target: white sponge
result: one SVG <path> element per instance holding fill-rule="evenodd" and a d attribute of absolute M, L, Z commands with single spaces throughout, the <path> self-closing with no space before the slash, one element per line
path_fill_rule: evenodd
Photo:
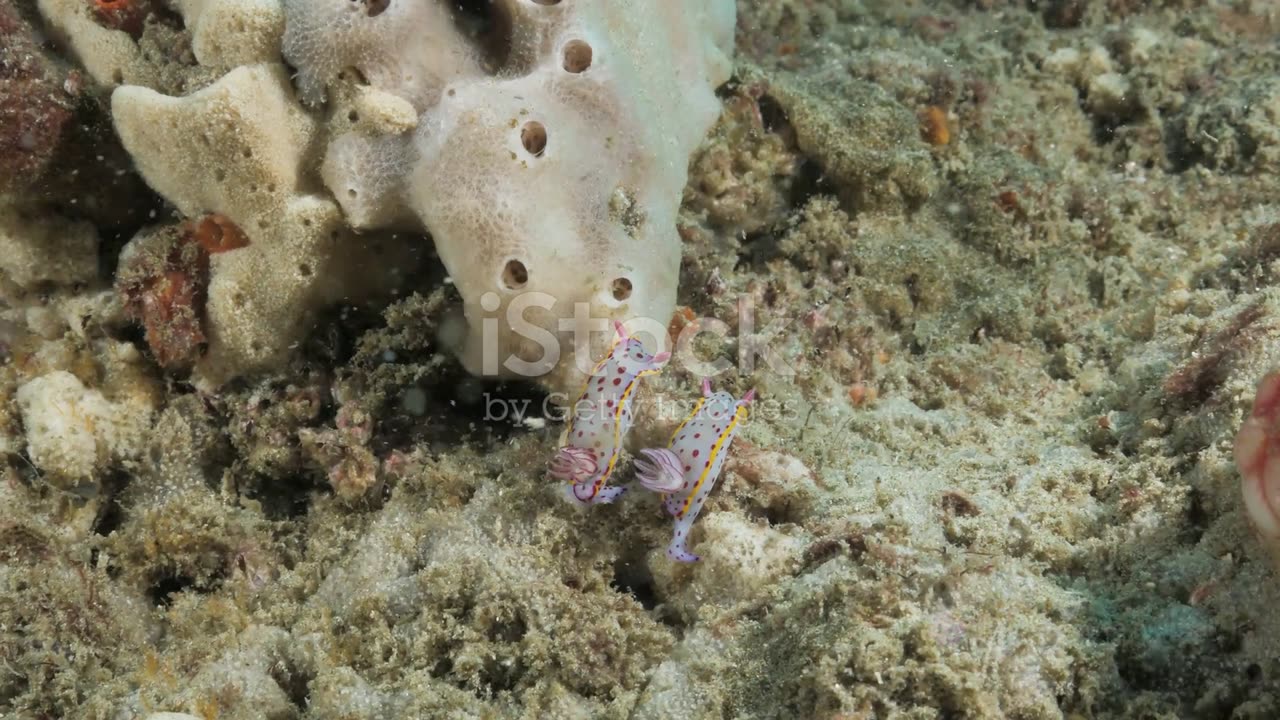
<path fill-rule="evenodd" d="M 344 134 L 330 144 L 323 179 L 356 227 L 386 227 L 398 222 L 404 202 L 434 238 L 438 252 L 463 298 L 470 332 L 461 353 L 467 368 L 478 374 L 539 375 L 555 370 L 550 385 L 573 388 L 590 366 L 590 357 L 599 354 L 611 333 L 597 332 L 593 347 L 573 343 L 589 330 L 608 330 L 605 318 L 648 320 L 640 328 L 661 336 L 673 310 L 681 251 L 675 221 L 690 155 L 720 113 L 714 89 L 729 77 L 734 21 L 733 0 L 657 0 L 645 3 L 607 1 L 567 3 L 508 0 L 496 4 L 510 28 L 505 68 L 490 77 L 459 73 L 443 87 L 429 86 L 438 99 L 422 113 L 410 144 L 397 135 Z M 369 79 L 379 89 L 396 92 L 387 82 Z M 421 93 L 405 96 L 419 102 Z"/>
<path fill-rule="evenodd" d="M 555 389 L 575 388 L 611 337 L 611 319 L 623 321 L 646 342 L 662 341 L 673 310 L 681 251 L 675 223 L 690 156 L 720 112 L 714 89 L 729 77 L 735 18 L 735 0 L 500 0 L 462 5 L 453 0 L 174 0 L 189 25 L 202 72 L 239 63 L 216 81 L 178 98 L 136 84 L 119 87 L 111 100 L 116 128 L 146 181 L 187 217 L 219 213 L 241 228 L 249 245 L 213 257 L 208 288 L 208 352 L 194 368 L 202 388 L 283 363 L 324 304 L 396 289 L 414 232 L 429 233 L 464 302 L 466 333 L 458 348 L 468 369 L 481 374 L 537 376 Z M 85 58 L 101 45 L 100 30 L 64 0 L 40 0 L 42 12 Z M 98 75 L 154 85 L 160 82 L 103 50 Z M 274 59 L 275 38 L 296 75 Z"/>
<path fill-rule="evenodd" d="M 298 86 L 305 103 L 316 104 L 324 100 L 326 85 L 345 69 L 354 67 L 370 85 L 407 98 L 421 110 L 433 103 L 445 82 L 479 74 L 479 58 L 455 25 L 447 3 L 436 0 L 285 0 L 286 24 L 283 47 L 284 56 L 298 71 Z"/>

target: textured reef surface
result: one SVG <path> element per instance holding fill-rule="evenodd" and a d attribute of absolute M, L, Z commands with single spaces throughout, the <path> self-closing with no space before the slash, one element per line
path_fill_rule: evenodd
<path fill-rule="evenodd" d="M 675 5 L 649 24 L 627 15 L 573 16 L 575 0 L 320 2 L 328 11 L 401 20 L 426 3 L 442 29 L 410 70 L 386 70 L 386 46 L 368 40 L 331 67 L 298 68 L 309 43 L 337 41 L 295 21 L 301 0 L 0 0 L 0 715 L 24 718 L 356 720 L 367 718 L 1278 718 L 1280 706 L 1280 576 L 1250 525 L 1231 448 L 1261 377 L 1280 362 L 1280 12 L 1270 0 L 746 0 Z M 565 430 L 563 375 L 544 383 L 477 377 L 464 349 L 480 322 L 472 296 L 541 282 L 543 267 L 588 274 L 556 285 L 622 316 L 674 305 L 669 331 L 688 338 L 661 372 L 637 384 L 614 485 L 633 488 L 611 504 L 576 507 L 546 472 Z M 668 558 L 673 523 L 657 497 L 632 484 L 639 449 L 667 447 L 713 363 L 715 390 L 754 399 L 686 543 L 697 563 Z M 561 116 L 514 117 L 430 113 L 456 83 L 461 104 L 541 74 Z M 470 153 L 422 139 L 441 126 L 463 141 L 500 138 L 510 153 Z M 481 182 L 502 159 L 539 182 Z M 557 156 L 563 127 L 597 144 Z M 574 227 L 567 255 L 531 247 Z M 474 200 L 462 215 L 436 201 L 449 191 Z M 595 174 L 553 170 L 569 156 Z M 571 83 L 596 77 L 606 88 L 592 95 Z"/>

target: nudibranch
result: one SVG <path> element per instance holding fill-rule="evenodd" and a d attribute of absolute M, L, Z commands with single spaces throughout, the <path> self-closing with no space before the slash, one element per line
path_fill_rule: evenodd
<path fill-rule="evenodd" d="M 739 401 L 727 392 L 712 393 L 709 379 L 703 379 L 702 396 L 689 416 L 675 431 L 667 449 L 647 449 L 640 451 L 648 460 L 636 460 L 637 478 L 646 489 L 663 494 L 665 510 L 676 519 L 674 536 L 666 552 L 668 557 L 681 562 L 695 562 L 701 559 L 686 548 L 691 528 L 717 480 L 736 432 L 748 415 L 748 406 L 754 398 L 754 390 L 750 390 Z"/>
<path fill-rule="evenodd" d="M 612 502 L 626 490 L 622 487 L 608 487 L 607 483 L 618 463 L 624 439 L 632 424 L 634 399 L 640 378 L 658 373 L 670 358 L 670 353 L 648 354 L 639 340 L 629 335 L 621 323 L 614 321 L 617 336 L 609 353 L 596 364 L 579 398 L 572 407 L 572 414 L 561 441 L 561 448 L 550 464 L 549 476 L 566 483 L 565 495 L 570 501 L 585 505 Z"/>

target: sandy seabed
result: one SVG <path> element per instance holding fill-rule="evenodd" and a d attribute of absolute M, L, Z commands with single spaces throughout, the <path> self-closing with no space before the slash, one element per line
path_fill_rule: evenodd
<path fill-rule="evenodd" d="M 0 0 L 0 147 L 50 147 L 49 157 L 0 161 L 11 176 L 0 225 L 0 717 L 133 718 L 167 710 L 207 718 L 1280 718 L 1280 578 L 1246 521 L 1230 446 L 1259 378 L 1280 360 L 1280 10 L 1268 1 L 740 0 L 735 78 L 720 91 L 725 114 L 692 161 L 679 228 L 685 245 L 675 329 L 713 318 L 738 331 L 744 303 L 768 336 L 769 360 L 715 379 L 718 387 L 760 398 L 693 533 L 700 564 L 674 564 L 662 554 L 672 528 L 653 497 L 636 489 L 617 504 L 583 511 L 559 500 L 543 474 L 561 429 L 536 386 L 473 381 L 438 344 L 454 299 L 427 249 L 420 284 L 390 303 L 340 307 L 321 317 L 286 368 L 203 392 L 157 364 L 115 268 L 124 241 L 174 212 L 132 175 L 93 83 L 48 51 L 33 2 Z M 700 378 L 677 362 L 643 386 L 633 447 L 663 445 Z M 735 333 L 696 341 L 699 357 L 736 359 L 742 344 Z M 168 14 L 138 42 L 181 47 L 185 31 Z M 22 112 L 72 129 L 6 138 Z M 71 99 L 38 100 L 53 76 Z"/>

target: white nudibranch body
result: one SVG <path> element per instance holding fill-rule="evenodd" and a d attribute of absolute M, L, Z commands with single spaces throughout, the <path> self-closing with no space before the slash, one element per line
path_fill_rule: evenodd
<path fill-rule="evenodd" d="M 609 353 L 596 364 L 579 398 L 572 407 L 572 414 L 561 441 L 562 446 L 550 464 L 549 475 L 566 484 L 564 491 L 567 500 L 584 505 L 613 502 L 626 488 L 606 486 L 620 459 L 624 439 L 632 424 L 633 404 L 641 377 L 658 373 L 669 359 L 670 353 L 648 354 L 640 341 L 628 335 L 621 323 L 614 322 L 617 338 Z"/>
<path fill-rule="evenodd" d="M 754 390 L 748 391 L 739 401 L 727 392 L 711 393 L 709 380 L 703 380 L 703 398 L 698 401 L 690 415 L 675 431 L 667 449 L 647 449 L 640 451 L 648 460 L 637 460 L 637 478 L 644 488 L 663 494 L 665 510 L 676 519 L 673 538 L 666 552 L 669 558 L 682 562 L 695 562 L 700 558 L 688 550 L 687 543 L 692 526 L 714 486 L 723 466 L 734 436 L 748 415 L 748 406 L 754 398 Z"/>

